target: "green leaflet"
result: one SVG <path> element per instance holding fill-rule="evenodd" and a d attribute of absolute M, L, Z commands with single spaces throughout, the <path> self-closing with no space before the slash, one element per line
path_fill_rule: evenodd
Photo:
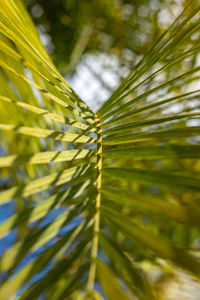
<path fill-rule="evenodd" d="M 197 113 L 188 113 L 176 115 L 168 115 L 163 117 L 152 119 L 148 119 L 144 121 L 140 121 L 132 123 L 129 123 L 125 125 L 119 126 L 103 131 L 103 135 L 110 135 L 118 133 L 126 132 L 134 130 L 134 129 L 149 126 L 160 124 L 162 124 L 166 122 L 175 121 L 186 118 L 188 119 L 197 118 L 200 116 L 200 112 L 195 112 Z"/>
<path fill-rule="evenodd" d="M 75 207 L 70 207 L 58 216 L 51 222 L 41 228 L 40 229 L 38 225 L 41 223 L 35 226 L 36 232 L 32 231 L 26 239 L 19 241 L 14 244 L 4 252 L 1 258 L 0 262 L 0 266 L 1 271 L 12 271 L 21 261 L 26 254 L 35 250 L 44 245 L 48 242 L 56 237 L 60 231 L 67 225 L 76 217 L 83 213 L 86 207 L 87 200 L 86 202 L 81 202 L 74 206 Z M 57 256 L 62 256 L 65 251 L 61 247 L 60 250 L 56 252 Z M 68 248 L 73 240 L 68 239 L 64 239 L 67 242 Z M 19 273 L 19 277 L 20 275 L 25 273 L 22 269 Z M 33 265 L 31 263 L 26 266 L 29 270 L 29 265 Z"/>
<path fill-rule="evenodd" d="M 5 44 L 3 43 L 5 42 L 0 41 L 1 51 L 3 51 L 10 56 L 16 60 L 20 62 L 23 62 L 24 67 L 25 66 L 32 71 L 38 73 L 36 74 L 43 78 L 46 82 L 47 83 L 55 87 L 53 90 L 53 92 L 57 91 L 63 94 L 63 90 L 60 88 L 46 77 L 43 72 L 41 72 L 31 64 L 25 60 L 24 59 L 22 56 L 17 53 L 12 49 Z M 71 99 L 69 97 L 68 103 L 72 105 L 73 107 L 73 101 L 69 100 Z M 89 113 L 89 115 L 93 116 L 92 113 Z M 65 92 L 64 95 L 67 95 Z M 84 104 L 83 107 L 85 107 Z M 88 112 L 87 113 L 88 115 Z"/>
<path fill-rule="evenodd" d="M 14 155 L 4 157 L 0 157 L 0 167 L 11 167 L 11 166 L 25 163 L 34 164 L 45 164 L 51 162 L 55 162 L 70 161 L 79 159 L 87 157 L 90 157 L 95 152 L 87 149 L 82 149 L 84 150 L 74 150 L 54 151 L 49 151 L 26 155 L 22 156 Z"/>
<path fill-rule="evenodd" d="M 58 284 L 59 288 L 55 289 L 55 286 L 52 287 L 51 290 L 48 288 L 48 299 L 51 300 L 61 300 L 67 297 L 73 296 L 76 297 L 77 295 L 81 295 L 81 297 L 83 293 L 77 291 L 82 288 L 83 284 L 82 283 L 82 279 L 84 275 L 88 268 L 88 264 L 85 264 L 81 266 L 80 267 L 74 274 L 67 278 L 61 277 L 59 281 L 58 279 Z"/>
<path fill-rule="evenodd" d="M 139 146 L 124 148 L 122 146 L 119 148 L 107 150 L 105 150 L 104 155 L 105 158 L 119 159 L 130 158 L 136 160 L 149 159 L 147 160 L 160 159 L 182 158 L 200 158 L 200 146 L 194 145 L 185 145 L 169 144 L 171 145 L 161 146 L 151 146 L 145 147 Z"/>
<path fill-rule="evenodd" d="M 130 169 L 120 168 L 104 168 L 103 170 L 103 174 L 107 176 L 110 176 L 114 178 L 119 179 L 130 181 L 138 181 L 142 183 L 149 184 L 153 184 L 159 186 L 176 188 L 176 189 L 200 192 L 200 178 L 195 178 L 182 176 L 180 175 L 172 174 L 165 172 L 151 170 L 133 169 L 135 168 Z"/>
<path fill-rule="evenodd" d="M 102 261 L 98 259 L 97 262 L 97 275 L 104 292 L 108 299 L 118 299 L 130 300 L 131 299 L 127 294 L 118 280 L 115 276 L 115 275 L 109 267 L 108 265 L 107 265 Z"/>
<path fill-rule="evenodd" d="M 136 264 L 132 263 L 130 263 L 130 261 L 124 253 L 117 246 L 113 241 L 108 240 L 108 238 L 102 233 L 101 232 L 100 239 L 101 246 L 105 253 L 107 253 L 112 263 L 112 268 L 114 265 L 114 271 L 117 276 L 126 282 L 127 285 L 134 295 L 136 294 L 138 298 L 144 300 L 151 299 L 155 299 L 152 292 L 152 288 L 147 278 L 142 270 L 139 269 Z"/>
<path fill-rule="evenodd" d="M 149 234 L 149 233 L 139 227 L 131 220 L 128 217 L 109 209 L 103 207 L 104 214 L 106 215 L 106 218 L 109 223 L 113 223 L 117 225 L 119 230 L 124 234 L 137 239 L 137 241 L 141 243 L 156 253 L 157 255 L 174 262 L 175 264 L 179 265 L 199 277 L 200 271 L 200 264 L 198 260 L 197 260 L 191 255 L 185 251 L 176 248 L 171 246 L 169 242 L 165 240 Z"/>
<path fill-rule="evenodd" d="M 103 140 L 103 144 L 106 145 L 111 145 L 126 144 L 143 141 L 163 141 L 172 139 L 183 138 L 193 136 L 197 137 L 200 133 L 200 127 L 198 126 L 194 126 L 192 127 L 178 128 L 166 130 L 157 130 L 144 133 L 138 133 L 120 136 L 112 137 L 107 137 Z"/>
<path fill-rule="evenodd" d="M 157 91 L 166 87 L 169 85 L 173 84 L 175 82 L 183 79 L 188 76 L 192 75 L 194 73 L 199 71 L 200 69 L 200 67 L 196 67 L 198 68 L 192 69 L 192 70 L 180 75 L 177 77 L 172 79 L 167 82 L 165 82 L 162 84 L 140 95 L 136 97 L 132 100 L 128 102 L 128 103 L 124 105 L 124 108 L 126 108 L 132 104 L 136 103 L 141 100 L 152 94 Z M 107 126 L 108 124 L 110 125 L 119 121 L 127 119 L 130 115 L 132 113 L 125 113 L 124 115 L 122 114 L 121 116 L 114 118 L 110 121 L 107 122 Z M 101 119 L 104 121 L 110 117 L 114 117 L 116 113 L 117 113 L 122 110 L 122 107 L 119 108 L 121 109 L 117 109 L 104 117 Z"/>
<path fill-rule="evenodd" d="M 33 263 L 27 265 L 23 270 L 12 279 L 8 282 L 1 288 L 0 289 L 0 294 L 3 300 L 4 299 L 9 299 L 5 297 L 8 297 L 15 293 L 22 284 L 28 279 L 28 275 L 31 276 L 28 274 L 34 275 L 34 272 L 36 272 L 38 267 L 36 264 L 34 267 L 34 262 L 31 262 Z M 43 283 L 42 281 L 39 285 L 41 286 L 42 282 L 42 287 L 40 291 L 47 288 L 48 286 L 46 280 L 53 280 L 52 284 L 56 277 L 57 278 L 58 278 L 58 274 L 61 275 L 63 269 L 63 272 L 67 270 L 69 264 L 69 267 L 73 262 L 73 258 L 71 259 L 68 258 L 68 265 L 66 262 L 66 257 L 63 262 L 63 258 L 57 265 L 57 268 L 59 273 L 53 272 L 52 274 L 48 274 L 47 276 L 43 278 Z M 58 246 L 63 246 L 61 245 L 65 243 L 67 244 L 67 237 L 69 240 L 69 236 L 73 237 L 71 240 L 72 243 L 73 238 L 75 238 L 78 233 L 77 227 L 76 229 L 71 232 L 64 238 L 53 247 L 49 253 L 48 252 L 45 258 L 43 254 L 43 256 L 45 260 L 42 261 L 42 257 L 38 259 L 38 263 L 42 263 L 45 267 L 45 262 L 47 263 L 51 256 L 56 254 L 56 249 L 58 253 L 58 249 L 59 250 Z M 75 259 L 77 255 L 81 253 L 81 249 L 83 249 L 83 243 L 73 252 L 77 253 L 74 258 Z M 38 289 L 36 288 L 31 291 L 30 290 L 31 297 L 33 292 L 33 290 L 35 294 Z M 69 246 L 69 243 L 68 245 L 63 245 L 66 250 Z M 73 233 L 75 233 L 74 237 L 73 234 Z M 26 299 L 26 296 L 23 298 Z M 28 295 L 29 297 L 29 292 Z"/>
<path fill-rule="evenodd" d="M 144 112 L 151 109 L 170 103 L 177 100 L 180 101 L 195 99 L 195 97 L 199 96 L 200 89 L 186 93 L 182 94 L 172 97 L 159 101 L 154 102 L 150 104 L 142 106 L 141 108 L 137 108 L 129 112 L 124 115 L 123 116 L 124 119 L 128 118 L 139 113 Z M 121 121 L 121 117 L 119 117 L 107 122 L 102 124 L 102 127 L 106 127 L 111 123 L 109 122 L 116 123 L 119 121 Z M 194 95 L 194 99 L 193 97 L 187 97 L 191 95 Z M 198 95 L 195 95 L 196 94 Z"/>
<path fill-rule="evenodd" d="M 152 89 L 136 97 L 127 103 L 112 111 L 108 114 L 102 117 L 103 122 L 104 121 L 109 118 L 112 117 L 114 117 L 117 113 L 120 114 L 121 112 L 122 111 L 126 109 L 131 105 L 136 103 L 148 96 L 168 86 L 173 84 L 173 83 L 186 78 L 192 74 L 199 71 L 200 69 L 198 66 L 197 68 L 182 74 L 168 81 L 163 83 Z M 117 121 L 126 119 L 130 114 L 131 113 L 127 113 L 117 118 L 114 118 L 113 123 L 114 123 Z M 112 121 L 109 121 L 108 124 L 112 124 Z"/>
<path fill-rule="evenodd" d="M 47 138 L 51 138 L 55 140 L 59 140 L 74 143 L 92 143 L 96 141 L 96 139 L 80 134 L 71 133 L 67 132 L 67 133 L 59 131 L 49 130 L 50 129 L 34 128 L 28 127 L 15 125 L 5 124 L 0 124 L 0 130 L 9 130 L 15 132 L 13 133 L 28 135 L 36 137 Z"/>
<path fill-rule="evenodd" d="M 25 223 L 30 223 L 43 217 L 49 212 L 53 209 L 55 209 L 62 206 L 69 205 L 76 203 L 82 200 L 83 202 L 88 196 L 89 192 L 91 192 L 89 188 L 88 189 L 88 184 L 86 185 L 87 191 L 82 194 L 83 190 L 85 184 L 83 184 L 81 188 L 73 195 L 71 189 L 67 189 L 66 191 L 57 193 L 56 195 L 53 195 L 49 197 L 40 203 L 39 203 L 35 206 L 33 208 L 25 209 L 20 213 L 13 215 L 9 218 L 8 218 L 3 222 L 1 223 L 0 232 L 0 236 L 4 236 L 5 235 L 11 230 Z M 79 187 L 75 186 L 77 190 L 77 188 Z"/>
<path fill-rule="evenodd" d="M 1 204 L 6 203 L 14 198 L 18 196 L 23 197 L 27 197 L 36 193 L 38 193 L 47 189 L 53 186 L 58 186 L 65 183 L 69 182 L 73 178 L 75 184 L 75 178 L 77 183 L 84 180 L 90 178 L 95 175 L 95 170 L 89 170 L 89 172 L 86 171 L 89 169 L 89 166 L 80 166 L 82 167 L 76 166 L 78 167 L 73 167 L 69 169 L 67 169 L 59 173 L 56 173 L 42 177 L 26 184 L 22 184 L 18 186 L 14 187 L 11 188 L 5 191 L 0 193 L 0 202 Z"/>
<path fill-rule="evenodd" d="M 185 207 L 178 204 L 170 203 L 165 200 L 157 199 L 150 195 L 146 194 L 141 195 L 133 192 L 132 193 L 126 190 L 113 189 L 109 188 L 102 188 L 102 192 L 106 199 L 111 200 L 121 205 L 129 208 L 134 211 L 138 211 L 142 213 L 146 213 L 150 215 L 154 214 L 167 219 L 165 220 L 174 220 L 181 223 L 186 224 L 186 223 L 191 226 L 195 226 L 199 229 L 200 223 L 200 211 L 198 207 L 189 205 L 185 206 Z"/>
<path fill-rule="evenodd" d="M 43 109 L 40 108 L 23 102 L 14 100 L 10 98 L 2 96 L 0 96 L 0 100 L 10 103 L 11 103 L 22 108 L 24 108 L 36 114 L 41 115 L 56 121 L 61 123 L 63 124 L 67 124 L 67 125 L 76 127 L 80 129 L 87 130 L 92 131 L 90 132 L 96 131 L 96 128 L 92 128 L 85 124 L 77 121 L 75 121 L 72 119 L 67 118 L 60 114 L 52 113 L 47 110 Z M 23 112 L 24 111 L 20 112 L 23 113 Z"/>
<path fill-rule="evenodd" d="M 160 59 L 164 57 L 168 54 L 168 51 L 172 51 L 173 47 L 176 46 L 179 42 L 188 37 L 188 34 L 192 34 L 194 30 L 195 26 L 188 26 L 185 31 L 184 26 L 190 22 L 194 16 L 198 14 L 200 9 L 199 7 L 195 9 L 179 24 L 178 23 L 179 19 L 183 17 L 187 10 L 190 6 L 192 2 L 191 2 L 174 22 L 163 34 L 152 47 L 146 55 L 141 60 L 135 67 L 132 73 L 124 80 L 120 86 L 100 109 L 99 114 L 103 116 L 106 112 L 114 107 L 116 103 L 124 99 L 134 88 L 127 92 L 131 85 L 139 79 L 141 75 L 149 70 Z M 125 90 L 125 95 L 119 98 L 123 93 Z M 197 20 L 197 29 L 199 28 L 199 24 Z M 167 35 L 170 31 L 171 34 Z M 176 38 L 173 40 L 174 36 Z"/>
<path fill-rule="evenodd" d="M 66 112 L 71 117 L 76 120 L 78 120 L 79 117 L 83 119 L 86 118 L 87 122 L 91 123 L 95 122 L 93 120 L 84 113 L 78 111 L 70 105 L 68 105 L 62 100 L 56 96 L 55 96 L 46 90 L 44 89 L 36 83 L 32 81 L 28 78 L 21 74 L 16 72 L 16 71 L 4 63 L 5 62 L 0 61 L 0 65 L 3 69 L 4 68 L 29 84 L 34 87 L 40 92 L 45 94 L 48 98 L 54 101 L 58 104 L 65 108 Z"/>

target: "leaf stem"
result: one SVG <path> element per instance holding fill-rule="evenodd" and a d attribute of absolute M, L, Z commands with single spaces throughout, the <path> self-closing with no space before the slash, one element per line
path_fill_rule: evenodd
<path fill-rule="evenodd" d="M 97 191 L 96 200 L 95 212 L 94 221 L 94 234 L 92 242 L 91 257 L 91 262 L 88 276 L 87 289 L 87 296 L 91 295 L 93 290 L 95 281 L 96 273 L 96 259 L 98 255 L 99 234 L 100 222 L 100 215 L 101 195 L 101 179 L 102 175 L 101 171 L 102 167 L 102 134 L 101 123 L 99 118 L 98 115 L 94 115 L 96 116 L 97 128 L 97 133 L 98 137 L 97 144 L 97 166 L 96 164 L 97 172 L 96 187 Z"/>

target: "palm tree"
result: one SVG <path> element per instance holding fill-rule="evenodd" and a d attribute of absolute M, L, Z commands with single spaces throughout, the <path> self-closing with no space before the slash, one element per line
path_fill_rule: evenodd
<path fill-rule="evenodd" d="M 176 269 L 181 269 L 198 279 L 200 274 L 200 263 L 198 257 L 198 244 L 200 220 L 199 194 L 200 190 L 199 171 L 200 167 L 199 124 L 200 109 L 199 100 L 199 48 L 200 8 L 190 3 L 141 60 L 137 63 L 129 76 L 125 78 L 97 113 L 93 112 L 73 91 L 56 69 L 40 41 L 36 30 L 21 0 L 1 0 L 0 11 L 0 106 L 1 119 L 0 130 L 1 145 L 0 152 L 1 184 L 0 203 L 3 210 L 11 207 L 13 214 L 3 219 L 0 228 L 2 241 L 8 242 L 0 260 L 1 276 L 0 299 L 113 299 L 159 299 L 158 287 L 151 277 L 150 271 L 155 265 L 163 275 L 167 267 L 172 274 Z"/>

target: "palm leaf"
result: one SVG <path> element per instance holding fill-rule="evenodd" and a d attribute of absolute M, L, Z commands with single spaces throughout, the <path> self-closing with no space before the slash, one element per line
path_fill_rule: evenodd
<path fill-rule="evenodd" d="M 199 280 L 200 266 L 198 257 L 194 254 L 197 249 L 196 243 L 199 237 L 200 216 L 199 197 L 200 190 L 199 163 L 200 154 L 199 139 L 199 118 L 200 114 L 198 81 L 200 68 L 198 62 L 199 46 L 192 36 L 200 30 L 199 7 L 192 8 L 192 1 L 134 68 L 130 75 L 125 78 L 97 113 L 93 112 L 76 94 L 57 71 L 41 42 L 34 26 L 21 0 L 2 0 L 0 8 L 0 113 L 1 117 L 0 132 L 1 143 L 0 150 L 1 188 L 0 199 L 1 209 L 14 206 L 13 214 L 3 220 L 0 225 L 0 233 L 3 242 L 12 238 L 12 243 L 5 247 L 0 259 L 1 278 L 0 299 L 36 299 L 43 297 L 50 299 L 157 299 L 156 284 L 143 266 L 149 262 L 156 265 L 164 275 L 163 260 L 173 271 L 180 267 Z"/>

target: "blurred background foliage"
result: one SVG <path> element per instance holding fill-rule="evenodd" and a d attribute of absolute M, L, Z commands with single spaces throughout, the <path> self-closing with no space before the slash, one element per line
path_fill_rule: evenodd
<path fill-rule="evenodd" d="M 83 100 L 87 102 L 96 111 L 118 85 L 124 77 L 126 77 L 135 65 L 150 48 L 158 38 L 171 23 L 181 12 L 184 7 L 188 4 L 188 0 L 89 0 L 54 0 L 50 1 L 40 0 L 26 0 L 27 8 L 32 16 L 42 41 L 58 69 Z M 194 7 L 198 6 L 198 0 L 194 0 L 190 8 L 191 12 Z M 176 63 L 175 70 L 180 67 Z"/>
<path fill-rule="evenodd" d="M 26 0 L 27 6 L 33 18 L 39 32 L 48 51 L 53 58 L 54 62 L 58 68 L 63 74 L 68 73 L 73 73 L 83 54 L 90 53 L 107 53 L 116 55 L 119 59 L 120 63 L 120 67 L 126 66 L 131 69 L 140 55 L 144 55 L 150 47 L 160 35 L 171 23 L 187 4 L 188 0 L 89 0 L 53 0 L 49 1 L 41 0 Z M 191 11 L 198 1 L 196 0 L 191 7 Z"/>

